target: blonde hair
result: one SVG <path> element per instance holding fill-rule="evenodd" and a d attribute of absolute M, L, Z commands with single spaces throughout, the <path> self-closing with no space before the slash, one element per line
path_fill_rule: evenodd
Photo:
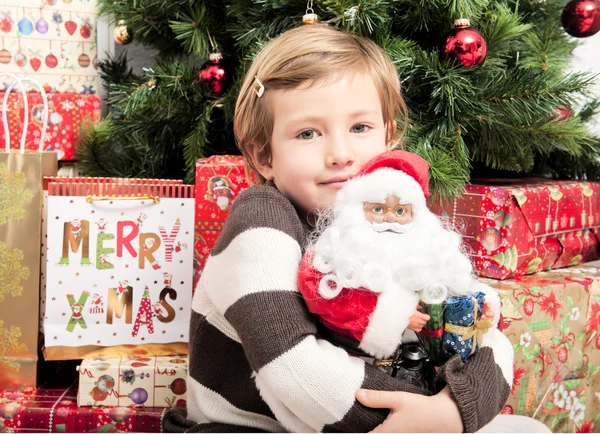
<path fill-rule="evenodd" d="M 293 89 L 305 82 L 313 83 L 330 78 L 341 71 L 354 74 L 364 73 L 372 78 L 380 96 L 384 124 L 391 129 L 397 116 L 401 116 L 402 130 L 393 147 L 397 145 L 406 129 L 408 115 L 405 103 L 401 95 L 398 74 L 388 55 L 376 44 L 368 39 L 321 24 L 314 24 L 298 27 L 283 33 L 266 45 L 256 57 L 247 72 L 237 100 L 234 119 L 234 131 L 237 145 L 244 156 L 246 163 L 258 174 L 258 183 L 265 183 L 265 179 L 259 174 L 257 166 L 271 163 L 271 143 L 273 125 L 272 114 L 269 109 L 266 97 L 270 89 Z M 260 82 L 264 88 L 264 95 L 260 98 L 255 91 Z M 392 141 L 396 131 L 392 130 L 387 132 L 388 142 Z M 255 162 L 255 156 L 260 160 Z"/>

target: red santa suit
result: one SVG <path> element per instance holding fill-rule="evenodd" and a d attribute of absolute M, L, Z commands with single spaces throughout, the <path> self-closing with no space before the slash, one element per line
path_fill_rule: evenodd
<path fill-rule="evenodd" d="M 334 298 L 325 298 L 318 289 L 325 274 L 318 271 L 313 264 L 314 252 L 309 249 L 302 258 L 298 275 L 298 286 L 310 312 L 318 316 L 319 320 L 327 329 L 352 341 L 358 349 L 377 358 L 390 357 L 402 342 L 402 337 L 406 329 L 419 301 L 418 293 L 403 287 L 401 282 L 392 283 L 384 290 L 375 291 L 364 287 L 342 288 Z M 373 197 L 394 194 L 420 206 L 425 207 L 425 198 L 429 196 L 428 185 L 427 162 L 417 155 L 404 151 L 390 151 L 375 158 L 366 164 L 356 177 L 348 182 L 338 194 L 336 204 L 341 201 L 351 201 L 356 208 L 356 213 L 364 219 L 363 202 L 373 202 Z M 377 169 L 394 169 L 381 172 Z"/>

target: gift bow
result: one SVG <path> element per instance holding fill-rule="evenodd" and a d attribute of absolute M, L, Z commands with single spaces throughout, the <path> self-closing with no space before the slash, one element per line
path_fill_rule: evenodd
<path fill-rule="evenodd" d="M 488 319 L 477 319 L 478 309 L 478 303 L 476 298 L 472 297 L 474 304 L 474 323 L 470 326 L 460 326 L 448 323 L 445 324 L 445 331 L 451 333 L 460 335 L 464 341 L 473 337 L 475 338 L 472 346 L 471 355 L 475 352 L 476 348 L 482 345 L 483 336 L 493 325 L 492 321 Z"/>

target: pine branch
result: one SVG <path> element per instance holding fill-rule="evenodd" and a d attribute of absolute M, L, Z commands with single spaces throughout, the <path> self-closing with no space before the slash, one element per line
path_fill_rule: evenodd
<path fill-rule="evenodd" d="M 181 41 L 183 47 L 188 53 L 192 53 L 199 57 L 208 57 L 209 53 L 213 51 L 209 39 L 207 31 L 211 18 L 205 5 L 200 4 L 188 11 L 184 11 L 178 14 L 178 20 L 170 22 L 170 27 L 175 34 L 177 40 Z"/>

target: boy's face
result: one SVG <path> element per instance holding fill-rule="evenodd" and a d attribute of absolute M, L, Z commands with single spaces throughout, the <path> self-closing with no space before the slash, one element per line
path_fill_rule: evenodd
<path fill-rule="evenodd" d="M 362 75 L 350 76 L 346 74 L 325 84 L 303 85 L 295 89 L 268 91 L 269 106 L 274 118 L 274 122 L 271 146 L 272 161 L 270 166 L 262 168 L 261 173 L 268 179 L 272 179 L 279 190 L 301 209 L 306 212 L 331 206 L 337 192 L 349 178 L 353 177 L 367 161 L 386 150 L 386 133 L 379 95 L 371 78 Z"/>

